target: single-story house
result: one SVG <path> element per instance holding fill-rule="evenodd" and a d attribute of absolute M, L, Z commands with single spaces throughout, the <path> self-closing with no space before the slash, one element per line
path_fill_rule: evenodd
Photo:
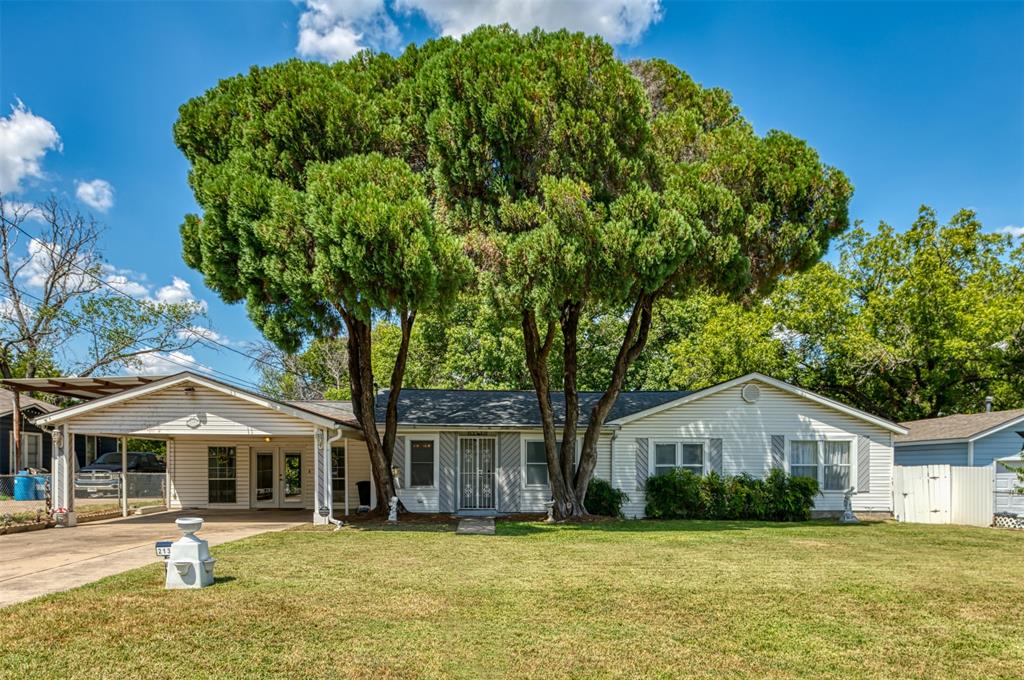
<path fill-rule="evenodd" d="M 359 498 L 372 476 L 365 443 L 347 402 L 324 401 L 284 402 L 186 371 L 38 417 L 36 424 L 53 432 L 56 455 L 54 507 L 71 507 L 65 452 L 76 434 L 166 439 L 169 504 L 175 508 L 228 508 L 295 507 L 313 511 L 314 522 L 327 523 L 329 514 L 347 514 L 377 503 L 371 483 L 369 497 Z M 753 373 L 697 391 L 626 392 L 620 396 L 601 433 L 596 473 L 627 494 L 626 516 L 643 517 L 645 479 L 677 466 L 705 473 L 766 475 L 773 467 L 816 477 L 824 488 L 815 510 L 837 514 L 842 508 L 844 491 L 854 487 L 853 508 L 862 513 L 892 513 L 893 436 L 907 433 L 902 426 L 768 376 Z M 404 506 L 413 512 L 470 513 L 542 512 L 549 495 L 539 415 L 532 391 L 423 390 L 404 389 L 398 403 L 399 430 L 394 457 Z M 581 394 L 581 414 L 584 420 L 598 394 Z M 378 396 L 378 421 L 382 423 L 386 392 Z M 553 394 L 556 409 L 563 396 Z"/>
<path fill-rule="evenodd" d="M 22 415 L 20 426 L 20 435 L 22 442 L 22 455 L 20 469 L 30 468 L 50 470 L 52 463 L 52 439 L 33 423 L 33 419 L 41 415 L 59 410 L 58 406 L 23 394 L 20 398 L 20 408 Z M 13 406 L 13 392 L 0 388 L 0 475 L 10 475 L 16 473 L 14 457 Z M 79 467 L 89 464 L 104 453 L 117 450 L 117 440 L 112 438 L 81 435 L 77 435 L 75 448 Z"/>
<path fill-rule="evenodd" d="M 971 414 L 961 414 L 901 423 L 909 432 L 895 437 L 895 461 L 897 465 L 912 466 L 941 464 L 955 466 L 995 466 L 995 511 L 1024 514 L 1024 496 L 1014 492 L 1019 482 L 1016 472 L 1007 466 L 1024 465 L 1024 409 L 989 411 Z"/>

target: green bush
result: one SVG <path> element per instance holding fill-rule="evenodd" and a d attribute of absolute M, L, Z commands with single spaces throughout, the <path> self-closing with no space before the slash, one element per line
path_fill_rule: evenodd
<path fill-rule="evenodd" d="M 809 519 L 814 499 L 819 494 L 818 481 L 804 477 L 793 477 L 780 470 L 773 470 L 766 479 L 758 479 L 746 474 L 724 477 L 712 472 L 702 478 L 687 470 L 677 469 L 663 475 L 649 477 L 645 485 L 647 517 L 662 519 L 737 519 L 783 521 L 803 521 Z"/>
<path fill-rule="evenodd" d="M 629 500 L 628 496 L 620 490 L 615 488 L 605 480 L 597 478 L 592 478 L 588 485 L 587 493 L 584 505 L 590 514 L 618 517 L 622 516 L 621 506 Z"/>

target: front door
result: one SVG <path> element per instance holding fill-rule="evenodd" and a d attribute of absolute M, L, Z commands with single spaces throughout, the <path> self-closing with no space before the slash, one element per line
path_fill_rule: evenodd
<path fill-rule="evenodd" d="M 254 472 L 253 507 L 301 507 L 303 503 L 303 485 L 302 452 L 283 450 L 276 448 L 268 448 L 255 450 L 253 465 Z"/>
<path fill-rule="evenodd" d="M 496 476 L 496 439 L 488 437 L 462 437 L 460 441 L 460 465 L 459 472 L 460 508 L 467 510 L 496 510 L 495 480 Z"/>

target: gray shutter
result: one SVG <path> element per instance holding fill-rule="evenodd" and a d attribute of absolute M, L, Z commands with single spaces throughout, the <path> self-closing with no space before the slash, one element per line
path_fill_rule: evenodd
<path fill-rule="evenodd" d="M 771 468 L 785 470 L 785 435 L 771 435 Z"/>
<path fill-rule="evenodd" d="M 453 433 L 442 432 L 440 436 L 439 469 L 439 512 L 455 512 L 456 447 L 457 443 L 457 436 Z"/>
<path fill-rule="evenodd" d="M 649 454 L 649 442 L 647 438 L 636 438 L 636 489 L 643 489 L 649 474 L 649 466 L 648 462 Z"/>
<path fill-rule="evenodd" d="M 723 473 L 723 450 L 721 438 L 710 438 L 709 465 L 710 470 L 721 476 Z"/>
<path fill-rule="evenodd" d="M 870 492 L 870 449 L 871 441 L 869 437 L 863 436 L 859 436 L 857 442 L 857 487 L 856 489 L 858 493 L 866 493 Z"/>
<path fill-rule="evenodd" d="M 499 474 L 501 510 L 505 512 L 515 512 L 520 510 L 521 466 L 520 437 L 518 433 L 503 433 L 498 435 L 500 469 Z"/>
<path fill-rule="evenodd" d="M 405 438 L 401 436 L 396 436 L 393 449 L 392 465 L 398 467 L 401 481 L 403 488 L 408 486 L 409 480 L 404 479 L 405 475 Z"/>

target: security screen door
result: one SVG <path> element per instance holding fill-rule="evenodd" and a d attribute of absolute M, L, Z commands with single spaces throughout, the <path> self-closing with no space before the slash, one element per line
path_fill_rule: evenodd
<path fill-rule="evenodd" d="M 460 441 L 460 464 L 459 471 L 460 509 L 472 510 L 489 509 L 496 509 L 495 479 L 496 475 L 496 440 L 491 437 L 462 437 Z"/>

